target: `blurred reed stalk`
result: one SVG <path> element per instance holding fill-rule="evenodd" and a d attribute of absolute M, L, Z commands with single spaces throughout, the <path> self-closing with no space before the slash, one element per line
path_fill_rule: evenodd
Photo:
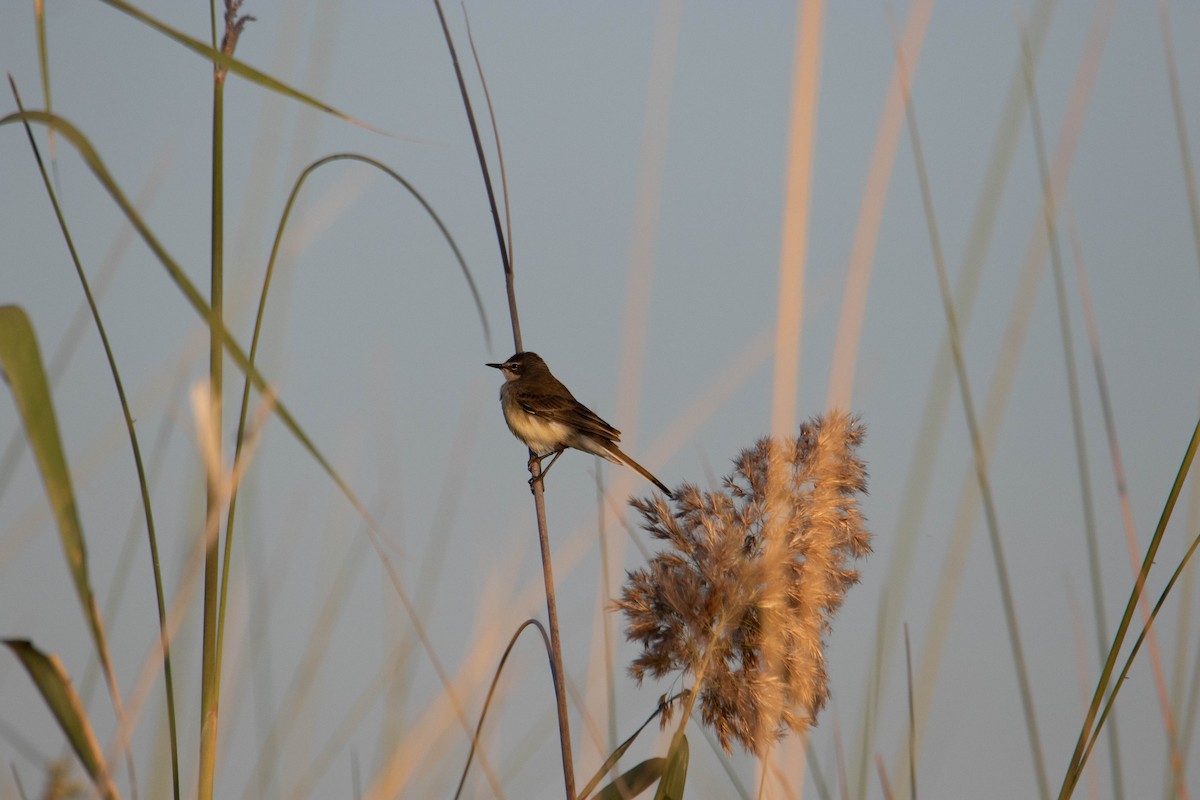
<path fill-rule="evenodd" d="M 961 347 L 961 337 L 948 277 L 910 87 L 910 77 L 897 41 L 894 19 L 892 19 L 893 42 L 902 82 L 908 128 L 937 280 L 961 398 L 973 451 L 975 472 L 979 485 L 992 552 L 1022 705 L 1035 776 L 1041 798 L 1049 798 L 1049 788 L 1029 677 L 998 520 L 981 429 Z"/>

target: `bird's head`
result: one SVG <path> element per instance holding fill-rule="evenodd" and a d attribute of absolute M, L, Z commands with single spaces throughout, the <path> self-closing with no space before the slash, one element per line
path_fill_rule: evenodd
<path fill-rule="evenodd" d="M 525 375 L 549 372 L 547 365 L 541 357 L 532 352 L 518 352 L 502 363 L 488 363 L 487 366 L 499 369 L 504 375 L 506 381 L 513 381 Z"/>

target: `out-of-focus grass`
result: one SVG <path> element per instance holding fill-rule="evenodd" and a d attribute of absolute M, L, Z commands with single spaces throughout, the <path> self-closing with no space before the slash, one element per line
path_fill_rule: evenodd
<path fill-rule="evenodd" d="M 451 694 L 478 699 L 480 684 L 486 682 L 497 655 L 496 646 L 510 632 L 502 629 L 512 621 L 503 608 L 487 609 L 490 616 L 481 624 L 488 635 L 476 634 L 464 649 L 462 670 L 447 669 L 442 681 L 445 694 L 417 698 L 408 688 L 419 647 L 405 630 L 377 667 L 372 680 L 353 694 L 354 699 L 337 718 L 321 718 L 321 732 L 329 734 L 315 758 L 294 774 L 275 774 L 290 748 L 296 748 L 293 759 L 306 757 L 295 728 L 303 727 L 295 721 L 313 712 L 305 706 L 317 702 L 315 686 L 325 658 L 333 654 L 333 635 L 338 626 L 354 624 L 340 610 L 352 598 L 358 573 L 346 566 L 333 577 L 318 604 L 323 609 L 298 665 L 274 665 L 281 675 L 288 668 L 293 686 L 284 695 L 276 714 L 266 720 L 260 733 L 259 776 L 246 779 L 245 797 L 277 789 L 291 796 L 303 796 L 308 786 L 320 780 L 362 727 L 374 724 L 369 712 L 373 696 L 385 694 L 383 687 L 392 684 L 394 701 L 418 709 L 408 717 L 416 721 L 409 730 L 399 730 L 394 719 L 380 725 L 378 736 L 380 750 L 374 772 L 367 781 L 383 792 L 421 785 L 421 774 L 456 774 L 463 748 L 462 721 L 452 708 Z M 923 416 L 899 525 L 899 542 L 890 565 L 879 609 L 875 665 L 862 694 L 866 699 L 855 751 L 851 750 L 848 772 L 839 765 L 813 764 L 812 773 L 837 775 L 844 792 L 864 798 L 876 790 L 868 769 L 877 749 L 879 718 L 901 697 L 887 681 L 902 611 L 911 573 L 916 541 L 927 502 L 933 463 L 939 460 L 938 449 L 942 430 L 950 417 L 946 412 L 948 396 L 953 387 L 949 378 L 951 358 L 948 350 L 940 355 Z M 996 364 L 987 399 L 978 410 L 976 443 L 980 452 L 994 451 L 1013 377 L 1026 336 L 1031 310 L 1042 282 L 1042 269 L 1048 252 L 1052 255 L 1060 319 L 1067 331 L 1068 288 L 1062 274 L 1061 256 L 1055 252 L 1055 221 L 1082 124 L 1091 83 L 1095 78 L 1110 6 L 1101 3 L 1093 27 L 1053 159 L 1040 148 L 1043 197 L 1029 200 L 1032 205 L 1042 201 L 1046 225 L 1032 234 L 1018 298 L 1014 304 L 1002 355 Z M 738 388 L 771 353 L 768 340 L 773 333 L 777 343 L 779 408 L 795 410 L 787 386 L 799 380 L 790 370 L 798 366 L 799 338 L 803 329 L 802 302 L 784 306 L 786 298 L 803 298 L 803 271 L 795 272 L 805 250 L 806 211 L 811 180 L 803 169 L 798 169 L 796 182 L 788 192 L 794 201 L 788 216 L 801 227 L 790 232 L 783 260 L 792 272 L 780 280 L 780 311 L 777 329 L 747 343 L 744 350 L 729 365 L 715 366 L 712 389 L 682 401 L 673 426 L 646 449 L 652 463 L 674 453 L 707 421 L 733 389 Z M 1019 69 L 1006 106 L 963 259 L 964 269 L 952 292 L 946 275 L 941 279 L 947 304 L 964 328 L 969 320 L 1003 190 L 1010 171 L 1018 137 L 1022 135 L 1028 99 L 1036 72 L 1034 68 L 1049 22 L 1053 2 L 1037 4 L 1029 31 L 1029 87 L 1023 86 L 1024 76 Z M 961 576 L 972 523 L 977 515 L 980 497 L 973 478 L 963 488 L 957 518 L 957 532 L 946 555 L 935 608 L 925 627 L 925 646 L 909 697 L 914 703 L 913 726 L 906 741 L 889 742 L 899 755 L 888 789 L 901 797 L 900 787 L 915 785 L 915 777 L 907 759 L 916 752 L 919 771 L 920 742 L 927 736 L 928 706 L 937 695 L 938 671 L 947 641 L 951 612 L 961 589 Z M 1194 593 L 1194 567 L 1178 591 L 1183 609 L 1174 637 L 1175 651 L 1169 707 L 1162 711 L 1165 725 L 1176 728 L 1180 759 L 1186 759 L 1194 730 L 1200 672 L 1200 656 L 1187 653 L 1190 614 L 1186 610 Z M 855 234 L 853 263 L 869 267 L 874 251 L 874 238 L 884 206 L 886 177 L 899 133 L 893 98 L 892 111 L 882 114 L 871 178 L 864 193 L 860 229 Z M 689 796 L 702 795 L 709 786 L 696 779 L 710 759 L 706 753 L 686 754 L 686 741 L 681 736 L 670 749 L 642 761 L 629 775 L 631 781 L 650 786 L 652 772 L 665 771 L 666 777 L 659 785 L 659 796 L 680 790 L 690 768 L 693 780 L 687 782 Z M 838 353 L 829 385 L 830 398 L 851 402 L 855 358 L 866 286 L 861 277 L 847 276 L 846 309 L 861 309 L 845 316 L 846 331 L 838 334 Z M 330 107 L 232 59 L 225 59 L 195 40 L 146 18 L 145 14 L 119 0 L 106 0 L 109 5 L 146 22 L 176 43 L 209 60 L 228 65 L 236 74 L 284 96 L 326 110 Z M 590 637 L 597 646 L 589 657 L 588 681 L 573 690 L 583 699 L 596 690 L 593 680 L 604 678 L 610 698 L 623 690 L 608 647 L 598 646 L 609 640 L 603 592 L 590 612 L 592 623 L 607 626 Z M 629 276 L 626 310 L 632 321 L 624 328 L 626 339 L 621 351 L 636 356 L 645 349 L 645 321 L 648 286 L 647 272 L 634 269 Z M 120 192 L 82 133 L 49 112 L 49 99 L 45 111 L 8 116 L 3 122 L 32 121 L 46 125 L 51 133 L 58 133 L 76 146 L 110 192 Z M 579 577 L 575 571 L 594 545 L 592 524 L 586 521 L 573 531 L 557 531 L 559 579 Z M 460 441 L 452 446 L 461 452 L 446 476 L 437 527 L 448 527 L 464 485 L 458 477 L 469 468 L 469 446 Z M 609 699 L 607 720 L 585 720 L 592 735 L 591 747 L 603 751 L 600 741 L 611 751 L 624 733 L 615 717 L 616 701 Z M 516 748 L 519 754 L 505 763 L 494 765 L 500 782 L 525 766 L 524 758 L 536 758 L 536 745 L 552 728 L 547 724 L 535 724 L 527 734 L 529 746 Z M 623 359 L 622 420 L 637 416 L 639 358 Z M 260 391 L 267 388 L 255 365 L 255 344 L 244 358 L 222 323 L 214 326 L 219 351 L 226 348 L 242 369 L 257 378 Z M 426 618 L 436 581 L 455 578 L 452 565 L 425 572 L 413 616 L 418 620 Z M 801 26 L 802 36 L 811 36 L 801 56 L 811 60 L 804 68 L 815 72 L 820 60 L 819 4 L 810 3 L 808 28 Z M 1181 92 L 1168 40 L 1168 75 L 1184 163 L 1189 164 L 1186 126 L 1182 125 Z M 1113 587 L 1103 588 L 1094 569 L 1093 614 L 1099 646 L 1107 653 L 1109 645 L 1101 600 Z M 815 89 L 809 86 L 811 96 L 800 90 L 793 100 L 793 114 L 807 126 L 816 116 Z M 578 652 L 589 644 L 585 623 L 574 620 L 566 628 L 563 645 Z M 45 96 L 49 98 L 50 86 L 44 21 L 39 13 L 37 30 Z M 350 490 L 293 419 L 293 434 L 299 437 L 344 490 Z M 207 318 L 209 310 L 199 292 L 191 288 L 182 272 L 173 275 L 200 315 Z M 1120 747 L 1115 736 L 1110 743 L 1110 760 L 1114 773 L 1112 791 L 1120 795 Z M 1084 299 L 1097 373 L 1101 373 L 1099 339 L 1090 307 Z M 505 596 L 513 608 L 529 602 L 540 590 L 533 584 Z M 1197 223 L 1194 183 L 1189 166 L 1183 170 L 1200 252 L 1200 227 Z M 798 164 L 813 156 L 813 143 L 798 135 L 799 147 L 793 152 Z M 1115 422 L 1099 375 L 1099 393 L 1110 429 L 1110 438 L 1115 442 Z M 795 779 L 777 762 L 758 774 L 779 776 L 779 787 Z M 150 229 L 136 212 L 129 217 L 153 250 L 155 240 Z M 1173 794 L 1184 774 L 1178 762 L 1163 778 Z M 612 507 L 621 517 L 625 513 L 609 491 L 598 498 L 602 512 Z M 654 227 L 638 231 L 635 245 L 647 248 L 655 233 Z M 1073 381 L 1071 405 L 1077 408 L 1086 380 Z M 590 776 L 589 768 L 603 763 L 603 757 L 589 761 L 580 756 L 581 778 Z M 916 4 L 911 14 L 912 24 L 923 23 L 920 13 L 928 14 L 928 4 Z M 652 168 L 665 156 L 663 149 L 647 144 Z M 250 662 L 249 670 L 268 670 L 251 659 L 230 658 L 239 666 Z M 1080 742 L 1089 748 L 1095 740 L 1095 728 L 1085 730 Z M 623 544 L 601 545 L 605 553 L 623 554 Z M 1192 529 L 1200 507 L 1200 492 L 1193 495 Z M 832 796 L 828 783 L 815 779 L 821 796 Z M 239 552 L 229 547 L 225 552 L 226 567 Z M 360 565 L 366 550 L 360 547 L 354 554 L 354 564 Z M 1164 38 L 1171 32 L 1162 3 Z M 235 680 L 266 679 L 262 676 L 238 674 Z M 403 182 L 391 169 L 376 161 L 376 166 Z M 243 393 L 243 409 L 247 407 L 251 380 Z M 906 48 L 906 59 L 915 64 L 917 54 Z M 1051 757 L 1050 774 L 1058 773 L 1059 763 Z M 117 200 L 129 213 L 136 204 L 122 203 L 122 194 Z M 1029 733 L 1031 747 L 1037 752 L 1036 733 Z M 1115 695 L 1097 692 L 1097 700 L 1109 700 Z M 1074 347 L 1065 336 L 1063 346 L 1071 353 Z M 260 647 L 260 642 L 241 642 L 240 646 Z M 500 705 L 500 715 L 517 713 Z M 601 589 L 608 589 L 613 578 L 605 578 Z M 602 796 L 617 797 L 612 786 Z M 1082 258 L 1077 247 L 1076 263 L 1082 268 Z M 473 428 L 463 434 L 467 441 L 473 436 Z M 222 582 L 227 588 L 231 579 L 227 573 Z M 1080 298 L 1087 298 L 1081 280 Z M 655 195 L 652 187 L 645 189 L 647 196 Z M 169 272 L 174 262 L 163 260 Z M 150 754 L 134 753 L 142 761 Z M 1076 428 L 1082 428 L 1076 411 Z M 1086 560 L 1097 560 L 1090 551 Z M 506 224 L 511 238 L 511 220 Z M 282 681 L 274 673 L 269 679 Z M 226 743 L 218 739 L 218 750 Z M 162 259 L 167 250 L 159 248 Z M 919 41 L 915 31 L 909 35 Z M 366 156 L 347 156 L 367 160 Z"/>

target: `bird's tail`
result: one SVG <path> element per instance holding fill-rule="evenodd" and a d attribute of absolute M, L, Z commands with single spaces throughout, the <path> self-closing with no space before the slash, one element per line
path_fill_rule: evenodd
<path fill-rule="evenodd" d="M 621 450 L 614 444 L 606 443 L 608 451 L 620 462 L 632 468 L 649 481 L 658 487 L 669 499 L 673 499 L 673 495 L 669 488 L 645 468 Z"/>

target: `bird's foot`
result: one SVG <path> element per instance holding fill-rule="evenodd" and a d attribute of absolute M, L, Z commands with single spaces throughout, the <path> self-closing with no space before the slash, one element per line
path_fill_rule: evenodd
<path fill-rule="evenodd" d="M 536 463 L 539 468 L 538 474 L 532 475 L 528 482 L 532 492 L 535 483 L 542 483 L 544 489 L 544 479 L 562 451 L 561 449 L 541 456 L 531 455 L 527 465 L 530 472 L 534 473 L 534 464 Z M 540 469 L 543 459 L 553 456 L 544 469 Z"/>

